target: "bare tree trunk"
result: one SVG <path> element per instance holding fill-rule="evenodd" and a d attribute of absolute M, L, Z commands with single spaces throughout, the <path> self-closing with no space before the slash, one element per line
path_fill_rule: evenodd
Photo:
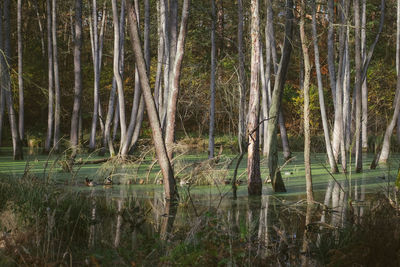
<path fill-rule="evenodd" d="M 96 147 L 96 131 L 98 118 L 99 98 L 99 88 L 100 76 L 99 53 L 98 29 L 98 20 L 96 0 L 92 0 L 92 16 L 93 20 L 92 29 L 93 43 L 92 48 L 93 52 L 93 56 L 94 78 L 94 103 L 92 120 L 90 137 L 89 142 L 89 151 L 94 151 Z"/>
<path fill-rule="evenodd" d="M 331 170 L 332 173 L 337 173 L 338 169 L 333 153 L 331 145 L 329 128 L 328 123 L 324 98 L 322 78 L 321 71 L 319 55 L 318 38 L 316 23 L 316 9 L 315 0 L 313 0 L 312 3 L 313 12 L 312 15 L 312 31 L 314 50 L 315 62 L 315 66 L 317 77 L 318 88 L 319 100 L 321 114 L 321 118 L 323 126 L 325 141 L 326 149 Z"/>
<path fill-rule="evenodd" d="M 211 68 L 210 91 L 210 113 L 209 120 L 210 118 L 209 125 L 209 143 L 208 147 L 209 153 L 208 157 L 213 159 L 214 155 L 214 141 L 215 107 L 215 86 L 216 64 L 216 53 L 215 30 L 215 25 L 216 15 L 215 0 L 211 0 L 211 4 L 212 8 L 211 12 L 212 14 L 211 39 Z"/>
<path fill-rule="evenodd" d="M 55 152 L 58 152 L 59 148 L 60 126 L 61 105 L 61 101 L 59 75 L 57 45 L 57 33 L 56 10 L 56 0 L 52 0 L 52 29 L 53 61 L 54 80 L 55 96 L 55 103 L 54 126 L 54 131 L 53 148 Z"/>
<path fill-rule="evenodd" d="M 400 71 L 400 62 L 399 58 L 400 52 L 400 0 L 397 0 L 397 12 L 396 31 L 396 69 L 397 75 Z M 397 143 L 400 144 L 400 116 L 397 123 L 397 130 L 396 128 L 397 138 Z M 0 132 L 1 134 L 1 130 Z"/>
<path fill-rule="evenodd" d="M 354 0 L 353 4 L 354 6 L 355 35 L 355 71 L 356 75 L 355 84 L 356 96 L 355 94 L 356 100 L 356 118 L 355 116 L 356 123 L 355 138 L 356 136 L 355 148 L 356 154 L 355 158 L 355 162 L 356 172 L 362 172 L 362 142 L 361 137 L 362 139 L 361 132 L 361 110 L 362 106 L 361 99 L 361 88 L 362 84 L 361 77 L 361 67 L 362 63 L 361 58 L 361 47 L 360 24 L 360 11 L 359 0 Z"/>
<path fill-rule="evenodd" d="M 238 0 L 238 46 L 239 68 L 239 82 L 238 80 L 239 88 L 239 115 L 238 136 L 238 140 L 239 150 L 241 154 L 245 148 L 244 145 L 244 140 L 246 135 L 245 131 L 246 117 L 245 119 L 246 99 L 246 78 L 244 62 L 244 54 L 243 49 L 244 51 L 243 38 L 243 5 L 242 0 Z"/>
<path fill-rule="evenodd" d="M 273 188 L 275 192 L 284 192 L 286 191 L 278 166 L 277 136 L 278 119 L 282 95 L 290 58 L 292 47 L 291 43 L 292 41 L 293 11 L 292 12 L 293 0 L 286 0 L 286 13 L 285 32 L 285 36 L 282 55 L 281 59 L 275 80 L 270 110 L 270 119 L 268 123 L 268 135 L 267 144 L 269 149 L 268 160 L 269 172 Z"/>
<path fill-rule="evenodd" d="M 22 34 L 22 0 L 18 0 L 17 3 L 17 25 L 18 47 L 18 73 L 19 95 L 19 137 L 21 142 L 23 142 L 24 138 L 24 98 L 23 75 L 23 57 Z"/>
<path fill-rule="evenodd" d="M 11 130 L 13 149 L 13 156 L 14 160 L 18 160 L 23 159 L 22 145 L 20 141 L 20 137 L 18 131 L 18 116 L 16 113 L 14 108 L 12 91 L 9 64 L 11 57 L 11 51 L 10 44 L 11 40 L 10 25 L 10 4 L 9 0 L 5 0 L 3 13 L 4 19 L 4 50 L 5 58 L 3 55 L 1 62 L 3 71 L 2 74 L 2 81 L 5 92 L 5 97 L 9 118 L 9 122 Z"/>
<path fill-rule="evenodd" d="M 179 87 L 181 71 L 181 67 L 183 59 L 185 42 L 187 29 L 187 23 L 189 14 L 189 10 L 190 0 L 184 0 L 183 4 L 180 29 L 177 44 L 177 50 L 175 60 L 172 67 L 173 69 L 171 73 L 172 78 L 170 77 L 173 81 L 170 85 L 170 90 L 168 98 L 167 115 L 167 122 L 166 126 L 165 137 L 169 159 L 172 160 L 173 150 L 173 146 L 175 138 L 175 128 L 176 114 L 177 104 L 179 92 Z"/>
<path fill-rule="evenodd" d="M 328 49 L 328 65 L 330 82 L 330 86 L 332 91 L 333 100 L 334 108 L 336 105 L 336 82 L 335 78 L 336 74 L 335 67 L 334 43 L 334 0 L 328 0 L 328 18 L 329 22 L 328 31 L 327 45 Z M 336 153 L 335 150 L 335 144 L 334 147 L 334 153 Z"/>
<path fill-rule="evenodd" d="M 248 121 L 247 127 L 249 135 L 248 140 L 248 159 L 247 163 L 248 179 L 248 191 L 249 195 L 261 195 L 262 191 L 262 186 L 260 170 L 259 140 L 259 133 L 258 129 L 259 125 L 259 111 L 260 107 L 259 100 L 260 96 L 259 81 L 259 67 L 260 52 L 259 29 L 259 9 L 258 0 L 251 0 L 251 43 L 252 47 L 251 54 L 251 67 L 250 90 Z"/>
<path fill-rule="evenodd" d="M 50 152 L 51 143 L 53 135 L 54 117 L 54 91 L 53 87 L 54 83 L 53 68 L 54 70 L 53 64 L 53 60 L 52 29 L 52 17 L 51 0 L 46 0 L 47 18 L 47 29 L 48 51 L 48 92 L 49 96 L 48 109 L 48 119 L 47 134 L 45 142 L 45 152 Z"/>
<path fill-rule="evenodd" d="M 164 190 L 166 199 L 174 199 L 177 195 L 176 185 L 171 165 L 168 156 L 162 133 L 161 126 L 155 105 L 150 86 L 146 68 L 146 63 L 142 51 L 137 23 L 138 22 L 134 6 L 133 6 L 129 0 L 127 3 L 129 24 L 133 50 L 135 55 L 136 65 L 138 69 L 142 91 L 147 110 L 147 113 L 149 118 L 158 161 L 159 162 L 164 179 Z"/>
<path fill-rule="evenodd" d="M 368 149 L 368 96 L 367 79 L 365 79 L 362 83 L 362 139 L 362 150 L 366 152 Z M 366 55 L 367 57 L 366 48 L 366 0 L 362 0 L 361 27 L 361 42 L 362 64 L 364 65 L 366 61 Z"/>
<path fill-rule="evenodd" d="M 306 183 L 307 201 L 310 205 L 313 201 L 312 175 L 311 173 L 310 150 L 311 141 L 310 138 L 310 100 L 309 91 L 311 70 L 308 47 L 308 42 L 304 27 L 305 22 L 304 19 L 306 11 L 306 7 L 305 0 L 301 0 L 300 15 L 300 32 L 301 44 L 303 53 L 304 65 L 304 81 L 303 85 L 304 95 L 304 154 L 305 169 Z"/>
<path fill-rule="evenodd" d="M 154 95 L 156 107 L 158 111 L 160 117 L 161 119 L 161 112 L 160 108 L 162 105 L 161 97 L 162 95 L 162 88 L 161 84 L 162 76 L 161 78 L 164 56 L 165 49 L 164 44 L 164 37 L 162 32 L 161 15 L 160 1 L 157 1 L 157 29 L 158 37 L 159 43 L 158 41 L 157 60 L 157 69 L 155 83 Z"/>
<path fill-rule="evenodd" d="M 40 37 L 42 53 L 43 57 L 45 56 L 45 49 L 44 36 L 44 32 L 42 23 L 40 14 L 39 12 L 37 0 L 34 0 L 33 3 L 35 10 L 36 16 L 38 21 L 38 25 L 40 33 Z"/>
<path fill-rule="evenodd" d="M 121 138 L 120 142 L 121 146 L 124 144 L 126 137 L 126 128 L 125 105 L 124 100 L 123 81 L 119 70 L 120 46 L 120 29 L 118 19 L 118 9 L 117 5 L 116 0 L 112 0 L 113 19 L 114 31 L 114 52 L 113 69 L 115 78 L 117 85 L 118 96 L 119 110 L 119 115 L 121 134 Z"/>
<path fill-rule="evenodd" d="M 82 84 L 81 61 L 82 34 L 82 0 L 75 0 L 75 27 L 74 50 L 74 100 L 72 116 L 71 121 L 71 129 L 70 140 L 73 151 L 72 157 L 76 156 L 77 149 L 79 138 L 79 134 L 78 130 L 79 126 L 79 116 L 81 109 Z"/>
<path fill-rule="evenodd" d="M 266 139 L 268 134 L 267 127 L 268 114 L 269 109 L 268 96 L 268 84 L 266 79 L 270 77 L 266 72 L 264 67 L 263 48 L 261 40 L 260 39 L 259 51 L 260 49 L 259 70 L 261 78 L 261 110 L 259 118 L 260 128 L 260 143 L 262 148 L 263 146 L 263 151 L 265 151 L 266 143 Z"/>
<path fill-rule="evenodd" d="M 170 89 L 169 86 L 169 71 L 171 67 L 172 62 L 170 60 L 170 48 L 169 25 L 169 21 L 168 10 L 167 12 L 168 7 L 167 0 L 160 0 L 160 17 L 162 28 L 162 33 L 163 35 L 165 48 L 164 49 L 164 73 L 163 77 L 164 83 L 164 88 L 162 99 L 163 99 L 162 106 L 160 114 L 161 114 L 161 125 L 163 130 L 165 130 L 168 102 L 168 97 Z"/>
<path fill-rule="evenodd" d="M 345 43 L 344 62 L 343 90 L 343 115 L 344 135 L 345 149 L 347 153 L 350 149 L 351 141 L 351 99 L 350 95 L 351 90 L 350 69 L 349 41 L 350 35 L 350 19 L 348 15 L 350 10 L 350 1 L 344 1 L 345 5 L 345 11 L 347 15 L 346 22 L 346 36 L 344 42 Z"/>
<path fill-rule="evenodd" d="M 272 0 L 268 0 L 267 12 L 268 30 L 271 49 L 273 65 L 274 74 L 277 75 L 278 69 L 278 59 L 275 38 L 273 24 L 273 17 Z M 289 145 L 288 137 L 286 129 L 284 116 L 282 110 L 279 110 L 279 125 L 282 144 L 283 152 L 285 160 L 289 159 L 291 157 L 291 153 Z"/>

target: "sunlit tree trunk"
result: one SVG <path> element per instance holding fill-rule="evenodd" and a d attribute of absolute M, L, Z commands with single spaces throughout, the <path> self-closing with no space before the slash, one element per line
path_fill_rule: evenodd
<path fill-rule="evenodd" d="M 310 98 L 309 91 L 311 70 L 308 47 L 309 45 L 305 31 L 305 19 L 306 7 L 305 0 L 301 0 L 300 15 L 300 34 L 304 63 L 304 81 L 303 85 L 304 95 L 304 155 L 305 169 L 306 183 L 307 201 L 309 204 L 313 202 L 312 173 L 311 175 L 310 147 L 311 143 L 310 136 Z"/>
<path fill-rule="evenodd" d="M 53 60 L 54 82 L 55 95 L 54 126 L 54 131 L 53 148 L 55 152 L 58 152 L 59 148 L 60 127 L 61 105 L 60 85 L 59 76 L 58 60 L 57 41 L 57 27 L 56 6 L 57 8 L 56 0 L 52 0 L 52 30 Z"/>
<path fill-rule="evenodd" d="M 116 0 L 112 0 L 113 23 L 114 27 L 114 48 L 113 71 L 117 86 L 118 97 L 119 109 L 119 116 L 121 136 L 120 144 L 123 145 L 126 139 L 126 127 L 125 106 L 124 96 L 123 81 L 119 69 L 119 61 L 121 49 L 120 48 L 120 30 L 118 18 L 118 9 L 117 5 Z"/>
<path fill-rule="evenodd" d="M 156 107 L 159 113 L 160 119 L 161 117 L 161 112 L 160 107 L 162 107 L 162 83 L 161 85 L 162 77 L 162 71 L 164 56 L 165 49 L 164 44 L 164 37 L 162 33 L 161 14 L 160 1 L 157 1 L 157 26 L 158 40 L 157 61 L 157 67 L 155 83 L 154 95 Z"/>
<path fill-rule="evenodd" d="M 99 98 L 99 87 L 100 77 L 99 54 L 99 50 L 98 31 L 98 27 L 97 0 L 92 0 L 92 17 L 93 21 L 91 30 L 93 38 L 92 39 L 93 62 L 94 74 L 94 101 L 92 121 L 91 128 L 89 143 L 89 151 L 94 151 L 96 147 L 96 131 L 98 118 Z"/>
<path fill-rule="evenodd" d="M 179 85 L 180 81 L 181 69 L 183 59 L 185 42 L 187 30 L 187 26 L 189 11 L 190 0 L 184 0 L 183 4 L 181 20 L 179 35 L 177 43 L 177 50 L 176 54 L 175 59 L 172 66 L 173 70 L 170 74 L 170 81 L 173 80 L 170 84 L 170 90 L 168 98 L 167 115 L 167 122 L 166 126 L 165 137 L 168 153 L 170 160 L 172 160 L 174 140 L 175 140 L 175 127 L 177 106 L 179 91 Z"/>
<path fill-rule="evenodd" d="M 260 105 L 259 101 L 260 97 L 259 78 L 260 41 L 259 40 L 259 5 L 258 0 L 252 0 L 251 3 L 251 65 L 250 92 L 247 130 L 248 132 L 248 159 L 247 163 L 248 179 L 248 191 L 249 195 L 261 195 L 262 191 L 262 186 L 260 170 L 259 140 L 259 133 L 258 129 L 259 125 L 259 113 Z"/>
<path fill-rule="evenodd" d="M 268 123 L 268 135 L 267 144 L 269 149 L 268 156 L 268 161 L 269 173 L 272 183 L 273 188 L 275 192 L 284 192 L 286 191 L 278 166 L 277 134 L 278 121 L 279 111 L 281 107 L 281 100 L 282 96 L 292 49 L 292 37 L 293 15 L 292 6 L 293 8 L 293 0 L 286 0 L 286 13 L 285 32 L 285 36 L 281 60 L 279 66 L 275 79 L 274 88 L 271 101 L 270 114 L 270 119 Z"/>
<path fill-rule="evenodd" d="M 74 48 L 74 99 L 72 116 L 71 121 L 71 127 L 70 140 L 73 151 L 73 158 L 76 155 L 79 138 L 79 130 L 78 132 L 79 124 L 79 116 L 81 108 L 82 86 L 81 60 L 82 34 L 82 0 L 75 0 L 75 25 Z"/>
<path fill-rule="evenodd" d="M 215 30 L 215 25 L 216 15 L 215 4 L 215 0 L 211 0 L 211 4 L 212 8 L 211 12 L 212 16 L 211 37 L 211 68 L 210 91 L 210 105 L 209 128 L 209 144 L 208 148 L 209 152 L 209 158 L 214 158 L 214 135 L 215 101 L 215 78 L 216 72 L 216 53 Z"/>
<path fill-rule="evenodd" d="M 318 38 L 316 22 L 316 9 L 315 0 L 313 0 L 312 3 L 313 12 L 312 15 L 312 31 L 314 50 L 315 62 L 315 66 L 317 77 L 318 89 L 321 118 L 324 132 L 325 142 L 326 149 L 331 170 L 332 173 L 337 173 L 338 169 L 333 153 L 331 145 L 329 128 L 328 123 L 324 98 L 323 86 L 322 79 L 320 63 L 319 55 Z"/>
<path fill-rule="evenodd" d="M 245 119 L 246 99 L 246 83 L 245 78 L 246 78 L 244 61 L 245 61 L 244 57 L 243 32 L 243 5 L 242 0 L 238 0 L 238 47 L 239 69 L 239 76 L 238 74 L 239 79 L 238 83 L 239 87 L 239 111 L 238 140 L 240 153 L 247 148 L 244 147 L 244 140 L 246 135 L 245 132 L 245 123 L 246 117 Z"/>
<path fill-rule="evenodd" d="M 152 131 L 153 139 L 158 161 L 159 162 L 164 179 L 164 187 L 165 197 L 168 199 L 173 199 L 177 196 L 176 183 L 173 175 L 173 171 L 170 163 L 162 133 L 161 126 L 152 94 L 146 68 L 146 64 L 140 42 L 138 25 L 137 24 L 138 20 L 136 14 L 134 6 L 128 1 L 127 3 L 129 24 L 132 46 L 135 56 L 136 65 L 138 69 L 142 91 Z"/>
<path fill-rule="evenodd" d="M 336 82 L 335 78 L 336 74 L 335 67 L 334 43 L 334 0 L 328 0 L 328 19 L 329 23 L 328 30 L 327 42 L 328 54 L 328 62 L 329 78 L 331 90 L 332 91 L 333 101 L 334 107 L 336 104 Z M 335 145 L 334 143 L 333 148 L 335 155 L 339 153 L 337 148 L 335 148 L 340 146 L 339 145 Z M 336 149 L 337 151 L 334 150 Z"/>
<path fill-rule="evenodd" d="M 354 0 L 353 4 L 354 6 L 355 35 L 355 84 L 356 96 L 355 94 L 356 102 L 356 115 L 355 119 L 356 123 L 355 138 L 356 138 L 355 145 L 355 164 L 356 172 L 362 172 L 362 153 L 361 116 L 362 107 L 361 90 L 362 83 L 361 78 L 362 73 L 361 72 L 362 65 L 361 56 L 361 43 L 360 20 L 360 9 L 359 0 Z"/>
<path fill-rule="evenodd" d="M 18 0 L 17 3 L 17 27 L 18 49 L 18 74 L 19 96 L 19 122 L 18 120 L 19 128 L 19 137 L 21 142 L 23 142 L 24 138 L 24 97 L 23 74 L 23 57 L 22 34 L 22 0 Z"/>
<path fill-rule="evenodd" d="M 362 96 L 361 94 L 362 100 L 362 150 L 367 152 L 368 148 L 368 94 L 367 79 L 364 79 L 363 83 L 362 84 Z M 366 45 L 366 0 L 362 0 L 361 26 L 361 42 L 362 64 L 364 65 L 366 61 L 367 52 Z"/>
<path fill-rule="evenodd" d="M 162 103 L 160 103 L 160 111 L 161 124 L 164 131 L 165 131 L 166 118 L 167 114 L 168 99 L 169 91 L 169 70 L 172 63 L 170 60 L 170 48 L 169 25 L 168 3 L 167 0 L 160 0 L 160 22 L 162 26 L 162 31 L 164 42 L 164 56 L 163 63 L 164 67 L 163 72 L 163 84 L 164 82 L 163 88 Z"/>
<path fill-rule="evenodd" d="M 50 152 L 51 142 L 53 138 L 54 114 L 54 83 L 53 68 L 54 70 L 53 63 L 53 56 L 52 33 L 52 17 L 51 0 L 46 0 L 47 20 L 47 26 L 48 56 L 48 93 L 49 97 L 48 104 L 48 118 L 47 133 L 45 143 L 45 152 Z"/>

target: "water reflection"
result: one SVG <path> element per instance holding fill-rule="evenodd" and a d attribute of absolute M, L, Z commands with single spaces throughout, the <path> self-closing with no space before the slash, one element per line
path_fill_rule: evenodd
<path fill-rule="evenodd" d="M 192 196 L 194 205 L 165 201 L 162 192 L 156 189 L 138 192 L 127 186 L 120 186 L 117 191 L 106 191 L 106 194 L 96 194 L 96 188 L 92 188 L 88 197 L 92 205 L 88 235 L 89 239 L 88 248 L 95 248 L 103 244 L 110 244 L 115 248 L 124 250 L 128 248 L 130 252 L 124 256 L 128 258 L 135 256 L 144 264 L 150 264 L 156 259 L 162 258 L 166 265 L 182 258 L 199 256 L 194 251 L 213 254 L 210 259 L 213 263 L 221 261 L 229 265 L 255 265 L 267 262 L 283 265 L 308 266 L 316 264 L 312 251 L 319 247 L 326 236 L 336 232 L 354 218 L 359 221 L 365 213 L 365 207 L 362 203 L 366 197 L 366 181 L 354 181 L 351 187 L 349 181 L 338 181 L 332 180 L 327 185 L 325 193 L 322 198 L 323 203 L 309 205 L 299 196 L 281 198 L 271 195 L 252 198 L 241 195 L 235 200 L 228 195 Z M 96 210 L 96 202 L 104 200 L 114 209 L 113 218 Z M 349 199 L 350 191 L 354 198 L 354 203 Z M 211 263 L 207 259 L 204 263 Z"/>

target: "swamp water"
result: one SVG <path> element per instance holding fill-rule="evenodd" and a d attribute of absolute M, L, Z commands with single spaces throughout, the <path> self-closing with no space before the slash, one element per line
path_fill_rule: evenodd
<path fill-rule="evenodd" d="M 390 165 L 374 170 L 369 170 L 368 165 L 372 159 L 372 155 L 364 156 L 364 170 L 363 174 L 332 175 L 327 172 L 324 155 L 313 155 L 313 180 L 316 204 L 307 206 L 305 202 L 305 185 L 302 153 L 296 153 L 295 158 L 281 170 L 288 193 L 282 194 L 273 193 L 270 185 L 264 184 L 262 197 L 248 198 L 245 182 L 239 187 L 237 199 L 233 200 L 230 186 L 217 183 L 206 186 L 192 184 L 179 186 L 180 199 L 177 204 L 164 201 L 162 185 L 146 184 L 134 184 L 126 185 L 125 181 L 157 181 L 159 169 L 155 166 L 149 171 L 151 160 L 143 161 L 137 166 L 125 166 L 113 171 L 114 186 L 106 187 L 101 185 L 105 169 L 97 165 L 83 165 L 76 173 L 70 174 L 61 171 L 55 159 L 48 160 L 42 156 L 32 156 L 28 168 L 25 162 L 11 162 L 8 156 L 0 159 L 0 172 L 15 180 L 29 170 L 28 182 L 18 186 L 25 190 L 25 198 L 12 200 L 12 209 L 3 208 L 3 212 L 15 212 L 15 217 L 28 217 L 28 222 L 15 219 L 22 226 L 14 228 L 0 220 L 5 245 L 0 250 L 0 265 L 24 264 L 40 266 L 44 263 L 59 265 L 125 266 L 174 265 L 239 265 L 267 265 L 276 266 L 323 265 L 328 262 L 335 248 L 340 248 L 346 240 L 346 229 L 362 222 L 375 204 L 376 193 L 392 194 L 392 187 L 397 174 L 399 157 L 392 157 Z M 213 176 L 211 182 L 232 177 L 233 170 L 221 168 L 202 176 Z M 205 159 L 207 155 L 184 155 L 177 166 L 186 166 Z M 41 191 L 35 195 L 36 181 L 44 177 L 50 185 L 38 185 Z M 19 201 L 35 203 L 25 209 L 14 207 Z M 93 187 L 84 186 L 85 177 L 92 179 L 99 184 Z M 244 160 L 239 169 L 240 180 L 246 177 Z M 13 231 L 25 236 L 26 240 L 18 241 L 18 236 L 13 237 Z M 182 171 L 181 178 L 197 178 Z M 36 209 L 44 218 L 34 214 Z M 261 173 L 265 176 L 267 170 L 263 168 Z"/>

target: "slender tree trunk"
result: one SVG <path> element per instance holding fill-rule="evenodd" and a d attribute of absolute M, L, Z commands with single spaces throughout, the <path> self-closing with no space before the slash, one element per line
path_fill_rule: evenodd
<path fill-rule="evenodd" d="M 396 31 L 396 69 L 397 75 L 400 71 L 400 62 L 399 58 L 400 54 L 400 0 L 397 0 L 397 12 Z M 397 143 L 400 144 L 400 116 L 397 123 L 397 130 L 396 128 L 397 136 Z M 1 135 L 1 130 L 0 133 Z"/>
<path fill-rule="evenodd" d="M 303 82 L 304 97 L 304 153 L 305 171 L 306 181 L 307 201 L 310 205 L 313 201 L 312 175 L 311 173 L 310 150 L 311 141 L 310 138 L 310 100 L 309 91 L 311 70 L 308 47 L 308 42 L 304 27 L 305 27 L 305 23 L 304 19 L 306 11 L 306 5 L 305 0 L 301 0 L 300 17 L 300 32 L 301 44 L 303 53 L 304 65 L 304 84 Z"/>
<path fill-rule="evenodd" d="M 136 65 L 138 69 L 142 91 L 143 93 L 151 128 L 158 161 L 159 162 L 164 179 L 164 187 L 165 197 L 168 199 L 174 199 L 177 194 L 175 179 L 174 180 L 173 171 L 168 156 L 162 133 L 161 126 L 155 105 L 154 98 L 153 98 L 147 74 L 145 59 L 141 47 L 137 22 L 138 22 L 134 6 L 133 6 L 129 0 L 127 3 L 129 24 L 133 50 L 135 55 Z"/>
<path fill-rule="evenodd" d="M 35 10 L 36 16 L 38 21 L 38 25 L 40 33 L 40 37 L 42 53 L 43 57 L 45 56 L 45 47 L 44 36 L 44 32 L 42 23 L 40 14 L 39 12 L 37 0 L 34 0 L 33 3 Z"/>
<path fill-rule="evenodd" d="M 343 118 L 345 146 L 346 153 L 349 151 L 351 143 L 351 99 L 350 94 L 351 90 L 350 69 L 349 41 L 350 35 L 350 20 L 348 15 L 350 10 L 350 1 L 342 0 L 345 5 L 345 11 L 347 15 L 346 18 L 346 36 L 344 42 L 345 43 L 344 62 L 343 90 Z"/>
<path fill-rule="evenodd" d="M 327 43 L 328 53 L 328 66 L 330 82 L 330 85 L 332 92 L 334 107 L 336 104 L 336 82 L 335 77 L 336 73 L 335 68 L 334 42 L 334 0 L 328 0 L 328 22 L 329 20 L 328 33 Z M 334 148 L 334 153 L 336 153 L 335 150 Z"/>
<path fill-rule="evenodd" d="M 286 13 L 285 32 L 285 36 L 282 55 L 281 59 L 275 80 L 270 110 L 270 119 L 268 123 L 268 135 L 267 144 L 269 148 L 268 159 L 269 173 L 272 183 L 273 188 L 275 192 L 284 192 L 286 191 L 278 166 L 277 136 L 277 132 L 279 111 L 281 107 L 281 100 L 285 81 L 291 54 L 292 47 L 291 43 L 292 39 L 293 13 L 292 9 L 293 5 L 293 0 L 286 0 Z"/>
<path fill-rule="evenodd" d="M 259 29 L 259 7 L 258 0 L 251 0 L 251 43 L 252 47 L 251 54 L 251 67 L 250 90 L 248 121 L 247 127 L 249 135 L 248 140 L 248 160 L 247 164 L 248 176 L 248 191 L 249 195 L 261 195 L 262 191 L 262 186 L 260 170 L 259 140 L 259 111 L 260 107 L 259 100 L 260 96 L 259 81 L 259 66 L 260 52 Z"/>
<path fill-rule="evenodd" d="M 22 29 L 22 0 L 18 0 L 17 3 L 17 25 L 18 47 L 18 73 L 19 95 L 19 137 L 21 142 L 23 142 L 24 138 L 24 98 L 23 75 L 23 62 Z"/>
<path fill-rule="evenodd" d="M 79 130 L 78 132 L 79 124 L 79 120 L 81 108 L 82 84 L 81 61 L 82 34 L 82 0 L 75 0 L 75 27 L 74 50 L 74 99 L 72 116 L 71 121 L 71 127 L 70 140 L 73 151 L 72 157 L 74 158 L 76 155 L 79 138 Z"/>
<path fill-rule="evenodd" d="M 165 47 L 164 46 L 164 38 L 162 33 L 161 16 L 160 1 L 157 1 L 157 27 L 158 39 L 157 62 L 157 67 L 155 83 L 154 95 L 156 107 L 158 111 L 160 119 L 161 117 L 161 113 L 160 106 L 162 106 L 161 95 L 162 97 L 162 88 L 161 84 L 162 76 L 161 78 L 163 64 Z"/>
<path fill-rule="evenodd" d="M 52 33 L 52 17 L 51 0 L 46 0 L 47 18 L 47 30 L 48 52 L 48 92 L 49 96 L 48 107 L 48 119 L 47 134 L 45 142 L 45 152 L 50 152 L 51 143 L 53 135 L 54 117 L 54 88 L 53 90 L 54 83 L 53 68 L 54 70 L 53 63 L 53 56 Z"/>
<path fill-rule="evenodd" d="M 0 84 L 1 84 L 0 89 L 0 143 L 1 145 L 2 137 L 2 133 L 4 122 L 4 117 L 6 105 L 6 89 L 4 81 L 2 79 L 3 75 L 5 75 L 5 70 L 3 66 L 0 73 Z M 3 21 L 4 20 L 0 19 L 0 48 L 2 51 L 4 47 L 3 40 Z M 2 17 L 3 11 L 1 4 L 0 5 L 0 17 Z M 1 60 L 3 60 L 3 57 L 0 57 L 0 67 L 2 66 L 1 64 Z"/>
<path fill-rule="evenodd" d="M 238 138 L 239 150 L 241 154 L 245 148 L 244 144 L 245 144 L 244 140 L 246 135 L 245 132 L 245 127 L 246 121 L 245 115 L 246 103 L 246 83 L 245 78 L 246 78 L 244 61 L 245 61 L 244 57 L 243 32 L 243 5 L 242 0 L 238 0 L 238 46 L 239 68 L 239 79 L 238 83 L 239 87 L 239 115 Z"/>
<path fill-rule="evenodd" d="M 368 96 L 367 79 L 364 79 L 362 85 L 362 140 L 362 150 L 366 152 L 368 149 Z M 366 61 L 367 52 L 366 45 L 366 0 L 362 0 L 361 27 L 361 42 L 362 64 L 364 65 Z"/>
<path fill-rule="evenodd" d="M 267 125 L 269 107 L 268 98 L 268 88 L 267 77 L 269 81 L 269 74 L 266 74 L 266 72 L 264 67 L 263 48 L 261 40 L 260 42 L 259 48 L 260 50 L 259 68 L 261 79 L 261 110 L 259 118 L 260 124 L 260 143 L 263 148 L 264 153 L 266 151 L 265 146 L 266 148 L 266 139 L 268 134 Z"/>
<path fill-rule="evenodd" d="M 278 69 L 278 58 L 276 46 L 274 30 L 273 25 L 273 17 L 272 0 L 268 0 L 267 15 L 268 26 L 268 30 L 271 48 L 272 57 L 274 74 L 277 75 Z M 285 161 L 291 158 L 291 153 L 289 145 L 288 137 L 286 129 L 284 116 L 282 110 L 279 110 L 279 125 L 281 138 L 284 157 Z"/>
<path fill-rule="evenodd" d="M 362 84 L 361 77 L 362 73 L 361 72 L 361 67 L 362 63 L 361 58 L 361 46 L 360 23 L 360 9 L 359 0 L 354 0 L 353 4 L 354 6 L 355 35 L 355 75 L 356 105 L 356 116 L 355 118 L 356 122 L 355 139 L 356 137 L 355 148 L 356 153 L 355 160 L 355 164 L 356 172 L 362 172 L 362 153 L 361 116 L 362 101 L 361 96 L 361 88 Z"/>
<path fill-rule="evenodd" d="M 174 140 L 175 140 L 175 127 L 177 104 L 179 92 L 179 87 L 181 71 L 181 67 L 183 59 L 185 42 L 187 29 L 187 25 L 189 14 L 189 10 L 190 0 L 184 0 L 183 5 L 182 12 L 180 29 L 177 44 L 177 48 L 176 57 L 172 67 L 173 69 L 172 73 L 172 78 L 170 77 L 173 81 L 170 85 L 170 90 L 168 99 L 167 114 L 167 122 L 165 134 L 165 138 L 168 152 L 169 159 L 172 160 Z"/>
<path fill-rule="evenodd" d="M 164 73 L 163 77 L 164 83 L 163 94 L 162 99 L 163 99 L 161 111 L 161 123 L 163 130 L 165 130 L 168 102 L 168 97 L 170 89 L 169 88 L 169 70 L 172 62 L 170 60 L 170 48 L 169 25 L 169 16 L 167 11 L 168 7 L 167 0 L 160 0 L 160 10 L 162 30 L 164 41 L 165 48 L 164 49 L 165 53 L 164 54 Z"/>
<path fill-rule="evenodd" d="M 96 0 L 92 0 L 92 19 L 93 17 L 92 29 L 93 51 L 93 56 L 94 78 L 94 103 L 92 120 L 90 137 L 89 142 L 89 151 L 94 151 L 96 147 L 96 131 L 98 118 L 99 98 L 100 67 L 99 62 L 99 52 L 98 29 L 98 25 L 97 20 L 98 22 L 97 5 Z"/>
<path fill-rule="evenodd" d="M 11 56 L 11 49 L 10 44 L 11 40 L 10 23 L 10 0 L 5 0 L 3 13 L 4 19 L 4 50 L 5 58 L 3 55 L 1 63 L 3 67 L 2 77 L 2 81 L 5 92 L 5 97 L 9 118 L 9 122 L 11 130 L 12 141 L 13 147 L 13 156 L 14 160 L 18 160 L 23 159 L 22 146 L 20 140 L 20 136 L 18 132 L 18 116 L 14 108 L 13 98 L 12 91 L 10 73 L 10 68 L 9 68 Z"/>
<path fill-rule="evenodd" d="M 52 30 L 53 60 L 54 82 L 55 93 L 54 128 L 54 132 L 53 147 L 55 152 L 58 152 L 59 148 L 60 127 L 60 123 L 61 107 L 59 74 L 58 62 L 57 41 L 57 27 L 56 6 L 57 8 L 56 0 L 52 0 Z"/>
<path fill-rule="evenodd" d="M 117 5 L 116 0 L 112 0 L 113 19 L 114 31 L 114 54 L 113 67 L 114 75 L 117 85 L 118 96 L 119 110 L 119 115 L 121 134 L 121 138 L 120 142 L 121 146 L 124 144 L 126 137 L 126 124 L 125 109 L 124 96 L 123 81 L 119 70 L 120 46 L 120 29 L 118 19 L 118 9 Z"/>
<path fill-rule="evenodd" d="M 312 3 L 313 12 L 312 15 L 312 31 L 314 50 L 315 62 L 315 66 L 317 77 L 318 89 L 320 109 L 321 114 L 321 118 L 323 126 L 325 141 L 326 149 L 331 170 L 332 173 L 337 173 L 338 169 L 333 153 L 331 145 L 329 128 L 328 123 L 324 98 L 323 86 L 322 79 L 320 63 L 319 55 L 318 38 L 316 23 L 316 9 L 315 0 L 313 0 Z"/>
<path fill-rule="evenodd" d="M 215 30 L 215 25 L 216 15 L 215 0 L 211 0 L 211 4 L 212 8 L 211 12 L 212 16 L 211 35 L 211 68 L 210 91 L 210 115 L 209 120 L 210 118 L 209 125 L 209 143 L 208 147 L 209 153 L 209 158 L 214 158 L 214 132 L 215 110 L 215 86 L 216 64 L 216 53 Z"/>

